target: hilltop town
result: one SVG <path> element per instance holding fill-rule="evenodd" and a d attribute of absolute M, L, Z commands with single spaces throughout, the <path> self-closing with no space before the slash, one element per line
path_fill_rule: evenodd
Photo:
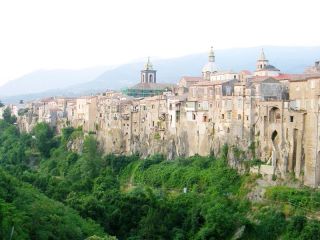
<path fill-rule="evenodd" d="M 214 51 L 211 47 L 208 61 L 199 77 L 183 76 L 176 85 L 157 82 L 156 70 L 149 58 L 141 73 L 140 83 L 121 92 L 109 91 L 93 96 L 86 96 L 75 98 L 56 97 L 9 106 L 18 119 L 17 124 L 22 131 L 30 132 L 38 122 L 46 122 L 60 132 L 62 128 L 69 126 L 82 129 L 85 133 L 95 134 L 104 152 L 129 155 L 137 152 L 144 156 L 161 153 L 172 159 L 178 156 L 185 156 L 218 154 L 224 144 L 228 144 L 234 151 L 230 151 L 230 164 L 236 167 L 242 159 L 260 159 L 263 164 L 259 167 L 250 169 L 251 171 L 284 178 L 293 175 L 307 185 L 317 187 L 320 183 L 319 113 L 320 95 L 320 65 L 319 61 L 300 74 L 283 73 L 269 62 L 262 48 L 256 63 L 256 70 L 252 72 L 245 70 L 238 72 L 221 70 L 216 63 Z"/>

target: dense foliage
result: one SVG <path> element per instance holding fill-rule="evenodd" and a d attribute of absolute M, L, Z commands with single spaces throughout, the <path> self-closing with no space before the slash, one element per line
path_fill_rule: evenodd
<path fill-rule="evenodd" d="M 0 177 L 1 181 L 0 190 L 0 235 L 4 239 L 8 239 L 12 232 L 12 239 L 83 239 L 94 234 L 103 236 L 103 232 L 100 226 L 91 221 L 87 221 L 81 218 L 76 211 L 69 208 L 60 203 L 48 198 L 27 184 L 19 182 L 18 180 L 6 173 L 0 169 Z"/>
<path fill-rule="evenodd" d="M 255 176 L 241 176 L 234 170 L 230 168 L 225 160 L 228 149 L 225 145 L 220 158 L 195 156 L 188 158 L 180 158 L 169 161 L 159 154 L 143 160 L 137 155 L 127 156 L 103 155 L 99 150 L 99 145 L 92 134 L 85 137 L 81 154 L 68 150 L 69 143 L 78 138 L 83 138 L 83 133 L 78 129 L 68 128 L 64 129 L 61 136 L 55 136 L 53 130 L 47 125 L 43 123 L 36 126 L 31 134 L 20 134 L 15 125 L 8 121 L 0 121 L 0 237 L 7 239 L 13 231 L 15 239 L 79 239 L 91 236 L 90 239 L 102 239 L 107 233 L 121 239 L 296 239 L 320 239 L 320 225 L 318 221 L 309 219 L 309 211 L 299 211 L 299 205 L 318 212 L 318 193 L 313 193 L 313 200 L 309 200 L 310 189 L 300 190 L 305 192 L 292 193 L 299 190 L 272 188 L 268 189 L 266 202 L 252 203 L 247 200 L 246 196 L 255 181 Z M 294 201 L 297 206 L 289 203 Z"/>

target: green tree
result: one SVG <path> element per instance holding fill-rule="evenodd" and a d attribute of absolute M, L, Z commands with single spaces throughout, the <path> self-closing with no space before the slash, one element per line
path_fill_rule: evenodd
<path fill-rule="evenodd" d="M 39 123 L 34 127 L 33 132 L 35 139 L 35 145 L 41 154 L 45 157 L 49 157 L 51 148 L 54 147 L 55 143 L 53 138 L 54 136 L 54 132 L 53 130 L 48 124 L 44 123 Z"/>
<path fill-rule="evenodd" d="M 17 119 L 16 118 L 13 114 L 12 116 L 12 113 L 9 107 L 7 107 L 3 112 L 3 120 L 8 123 L 11 124 L 15 123 Z"/>
<path fill-rule="evenodd" d="M 285 229 L 286 225 L 285 217 L 284 213 L 274 209 L 272 208 L 266 207 L 262 209 L 261 209 L 257 217 L 259 223 L 256 229 L 256 234 L 260 239 L 264 239 L 268 240 L 273 239 L 278 239 L 278 238 Z"/>
<path fill-rule="evenodd" d="M 12 239 L 83 239 L 92 235 L 103 236 L 105 235 L 100 226 L 94 223 L 90 220 L 85 220 L 79 216 L 77 212 L 67 207 L 60 203 L 48 198 L 29 185 L 26 184 L 13 177 L 0 168 L 0 230 L 1 239 L 8 239 L 14 226 L 14 234 Z"/>
<path fill-rule="evenodd" d="M 102 167 L 102 155 L 100 151 L 98 149 L 98 143 L 96 139 L 92 136 L 90 135 L 85 138 L 83 148 L 83 154 L 80 160 L 81 160 L 81 167 L 82 175 L 85 177 L 92 179 L 98 176 L 100 171 Z"/>

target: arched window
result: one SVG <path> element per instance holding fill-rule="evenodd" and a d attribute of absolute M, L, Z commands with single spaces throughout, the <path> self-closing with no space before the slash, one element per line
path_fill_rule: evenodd
<path fill-rule="evenodd" d="M 143 73 L 142 77 L 142 81 L 144 84 L 145 80 L 145 75 Z"/>
<path fill-rule="evenodd" d="M 276 107 L 272 107 L 269 113 L 269 122 L 272 123 L 280 123 L 281 121 L 281 114 L 280 109 Z"/>
<path fill-rule="evenodd" d="M 153 75 L 151 73 L 149 76 L 149 82 L 153 82 Z"/>

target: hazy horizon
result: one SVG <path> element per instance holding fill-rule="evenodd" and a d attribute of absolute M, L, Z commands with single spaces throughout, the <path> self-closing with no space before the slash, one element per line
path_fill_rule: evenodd
<path fill-rule="evenodd" d="M 320 45 L 320 33 L 316 31 L 318 22 L 317 11 L 320 6 L 320 2 L 312 0 L 302 2 L 290 1 L 290 9 L 287 2 L 272 0 L 263 5 L 258 1 L 247 0 L 241 1 L 234 1 L 230 0 L 221 2 L 202 0 L 196 2 L 164 1 L 132 1 L 124 0 L 116 1 L 88 0 L 80 1 L 72 0 L 68 1 L 24 0 L 13 0 L 0 2 L 0 28 L 1 32 L 0 49 L 0 85 L 10 80 L 40 69 L 80 69 L 95 66 L 117 65 L 148 57 L 165 58 L 178 57 L 195 53 L 206 52 L 212 46 L 217 49 L 242 48 L 256 46 L 315 46 Z"/>
<path fill-rule="evenodd" d="M 117 64 L 95 65 L 90 65 L 82 67 L 69 67 L 71 68 L 66 67 L 60 68 L 50 67 L 35 69 L 29 71 L 15 77 L 16 78 L 8 79 L 4 82 L 0 82 L 0 87 L 13 80 L 38 72 L 57 71 L 69 71 L 67 70 L 77 71 L 89 69 L 99 68 L 103 68 L 106 70 L 110 70 L 118 67 L 125 64 L 138 63 L 146 61 L 147 57 L 139 57 L 141 58 L 137 58 L 129 60 L 125 60 L 122 62 Z M 309 46 L 288 46 L 272 45 L 268 45 L 260 46 L 262 45 L 243 47 L 239 47 L 225 48 L 215 49 L 215 51 L 228 50 L 247 49 L 254 48 L 258 48 L 258 49 L 262 48 L 266 49 L 274 47 L 285 48 L 297 47 L 298 48 L 307 48 L 320 47 L 320 43 L 319 45 Z M 186 53 L 181 55 L 173 56 L 166 58 L 167 57 L 153 56 L 150 61 L 156 61 L 168 59 L 173 59 L 190 56 L 197 54 L 205 53 L 207 52 L 199 52 L 195 53 Z M 260 52 L 257 52 L 257 58 L 260 54 Z M 310 65 L 314 64 L 310 61 Z M 320 60 L 320 52 L 319 54 L 319 58 Z M 266 52 L 267 54 L 268 56 L 268 52 Z"/>

